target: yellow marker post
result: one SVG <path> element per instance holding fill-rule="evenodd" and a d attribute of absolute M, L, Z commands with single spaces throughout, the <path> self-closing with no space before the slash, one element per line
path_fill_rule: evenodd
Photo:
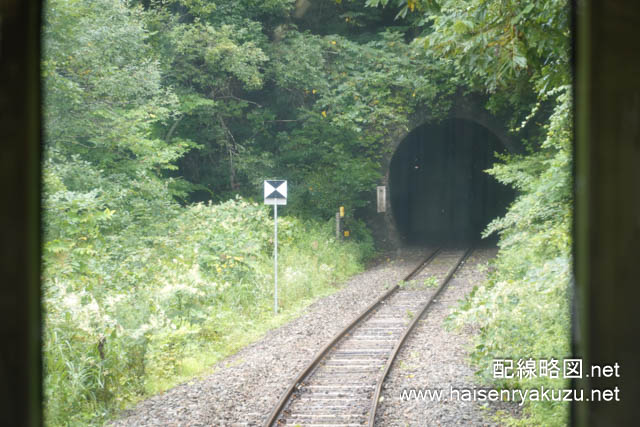
<path fill-rule="evenodd" d="M 344 236 L 347 237 L 351 236 L 350 235 L 350 234 L 349 230 L 345 230 L 344 232 Z"/>
<path fill-rule="evenodd" d="M 345 214 L 345 210 L 343 206 L 340 206 L 339 210 L 340 214 L 340 217 L 343 218 L 344 218 Z"/>

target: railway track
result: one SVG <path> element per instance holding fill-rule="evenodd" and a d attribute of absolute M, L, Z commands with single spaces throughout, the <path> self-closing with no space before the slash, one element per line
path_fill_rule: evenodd
<path fill-rule="evenodd" d="M 385 292 L 327 344 L 291 384 L 274 409 L 265 423 L 265 427 L 280 426 L 373 426 L 375 415 L 383 384 L 399 350 L 416 323 L 438 296 L 471 253 L 471 248 L 464 250 L 435 250 L 398 285 Z M 432 281 L 437 279 L 437 287 L 424 286 Z"/>

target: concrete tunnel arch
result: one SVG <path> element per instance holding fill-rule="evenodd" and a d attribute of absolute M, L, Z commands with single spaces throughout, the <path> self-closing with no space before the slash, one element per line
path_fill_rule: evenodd
<path fill-rule="evenodd" d="M 408 139 L 425 127 L 436 126 L 440 123 L 444 124 L 451 122 L 482 129 L 487 133 L 491 142 L 490 146 L 499 152 L 520 153 L 524 151 L 518 139 L 509 132 L 504 122 L 487 111 L 482 97 L 473 95 L 466 95 L 460 92 L 452 97 L 452 105 L 447 118 L 441 121 L 433 117 L 428 104 L 418 109 L 408 119 L 408 126 L 400 126 L 391 130 L 387 138 L 386 147 L 381 166 L 382 179 L 378 184 L 387 188 L 385 204 L 386 211 L 376 213 L 376 207 L 375 194 L 371 205 L 373 209 L 365 217 L 372 231 L 377 245 L 382 248 L 391 249 L 398 249 L 414 240 L 410 234 L 403 225 L 402 218 L 398 218 L 397 206 L 393 206 L 392 201 L 398 190 L 397 181 L 391 190 L 391 168 L 394 157 Z M 507 199 L 512 200 L 516 193 L 506 189 L 510 194 Z M 492 151 L 487 167 L 495 161 Z M 480 237 L 478 232 L 475 237 Z M 487 176 L 490 180 L 494 178 Z"/>
<path fill-rule="evenodd" d="M 513 191 L 483 172 L 495 162 L 494 153 L 508 151 L 501 139 L 487 128 L 476 122 L 465 118 L 452 117 L 439 123 L 427 122 L 415 128 L 397 143 L 389 162 L 387 177 L 388 185 L 388 215 L 393 223 L 393 231 L 403 243 L 458 244 L 479 240 L 482 232 L 492 219 L 505 213 L 507 207 L 514 197 Z"/>

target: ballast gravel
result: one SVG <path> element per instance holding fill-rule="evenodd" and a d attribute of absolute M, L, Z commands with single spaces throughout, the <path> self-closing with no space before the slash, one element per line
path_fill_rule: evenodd
<path fill-rule="evenodd" d="M 445 326 L 445 320 L 471 290 L 483 281 L 486 262 L 495 255 L 496 251 L 491 249 L 477 249 L 457 273 L 444 291 L 420 320 L 400 351 L 397 359 L 385 381 L 382 396 L 376 415 L 375 426 L 496 426 L 493 415 L 498 408 L 517 416 L 517 404 L 510 403 L 473 401 L 467 398 L 473 394 L 462 394 L 466 389 L 470 393 L 481 388 L 475 379 L 473 370 L 468 363 L 468 348 L 473 336 L 470 330 L 450 331 Z M 416 397 L 419 391 L 426 394 L 426 398 Z M 484 367 L 490 370 L 491 366 Z"/>
<path fill-rule="evenodd" d="M 205 378 L 185 383 L 140 403 L 135 408 L 123 412 L 112 426 L 257 426 L 262 425 L 290 383 L 332 337 L 350 322 L 388 287 L 396 284 L 412 271 L 430 250 L 423 248 L 408 248 L 400 251 L 391 259 L 355 276 L 340 286 L 341 290 L 310 305 L 302 316 L 279 328 L 268 332 L 263 338 L 232 356 L 218 363 L 213 373 Z"/>
<path fill-rule="evenodd" d="M 305 309 L 305 314 L 283 326 L 267 333 L 263 338 L 214 366 L 214 372 L 206 377 L 188 382 L 140 403 L 134 408 L 123 412 L 111 426 L 261 426 L 290 383 L 324 345 L 384 291 L 401 280 L 433 250 L 425 248 L 405 248 L 393 257 L 339 285 L 341 289 L 335 293 L 319 300 Z M 424 426 L 495 425 L 490 418 L 491 410 L 481 410 L 479 403 L 448 400 L 438 402 L 412 401 L 402 400 L 401 391 L 407 389 L 480 387 L 473 381 L 473 372 L 467 361 L 467 347 L 471 337 L 470 332 L 448 331 L 443 327 L 443 320 L 457 304 L 484 276 L 479 267 L 495 254 L 495 250 L 476 250 L 436 303 L 419 322 L 404 346 L 386 382 L 375 425 L 388 426 Z"/>

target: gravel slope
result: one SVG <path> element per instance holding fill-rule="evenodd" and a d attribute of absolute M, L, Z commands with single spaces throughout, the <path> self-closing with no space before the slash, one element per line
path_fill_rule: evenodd
<path fill-rule="evenodd" d="M 261 426 L 292 379 L 303 369 L 320 348 L 386 289 L 406 276 L 431 250 L 411 248 L 398 253 L 392 261 L 386 261 L 341 285 L 341 290 L 312 304 L 301 317 L 267 334 L 260 340 L 217 364 L 214 373 L 206 377 L 183 384 L 140 403 L 133 409 L 123 412 L 113 426 Z M 479 403 L 451 400 L 436 402 L 401 400 L 402 389 L 431 387 L 442 389 L 480 387 L 474 382 L 472 369 L 467 364 L 467 349 L 471 336 L 468 332 L 450 332 L 443 328 L 443 320 L 458 303 L 485 276 L 479 267 L 495 254 L 495 250 L 476 250 L 436 303 L 418 324 L 400 352 L 398 360 L 389 374 L 375 425 L 386 426 L 454 426 L 463 425 L 484 426 L 495 425 L 490 418 L 491 411 L 482 410 Z M 504 405 L 489 405 L 492 408 L 513 409 Z"/>
<path fill-rule="evenodd" d="M 491 426 L 498 425 L 491 419 L 495 409 L 502 409 L 513 411 L 516 405 L 500 403 L 469 402 L 456 398 L 450 398 L 452 388 L 457 390 L 479 388 L 474 378 L 473 370 L 468 364 L 468 349 L 472 336 L 469 331 L 447 331 L 444 325 L 444 320 L 458 304 L 485 276 L 481 266 L 496 254 L 496 250 L 481 249 L 475 251 L 438 299 L 418 323 L 400 351 L 398 357 L 387 378 L 376 418 L 376 425 L 383 426 Z M 402 391 L 424 389 L 442 390 L 444 399 L 439 401 L 402 398 Z"/>
<path fill-rule="evenodd" d="M 320 349 L 342 328 L 384 291 L 386 286 L 395 284 L 408 274 L 430 250 L 413 248 L 403 250 L 390 262 L 385 262 L 353 278 L 341 286 L 341 290 L 316 302 L 306 309 L 304 315 L 282 327 L 271 331 L 262 339 L 217 364 L 215 372 L 206 378 L 185 383 L 140 403 L 132 410 L 125 411 L 112 426 L 226 426 L 261 425 L 288 385 Z"/>

